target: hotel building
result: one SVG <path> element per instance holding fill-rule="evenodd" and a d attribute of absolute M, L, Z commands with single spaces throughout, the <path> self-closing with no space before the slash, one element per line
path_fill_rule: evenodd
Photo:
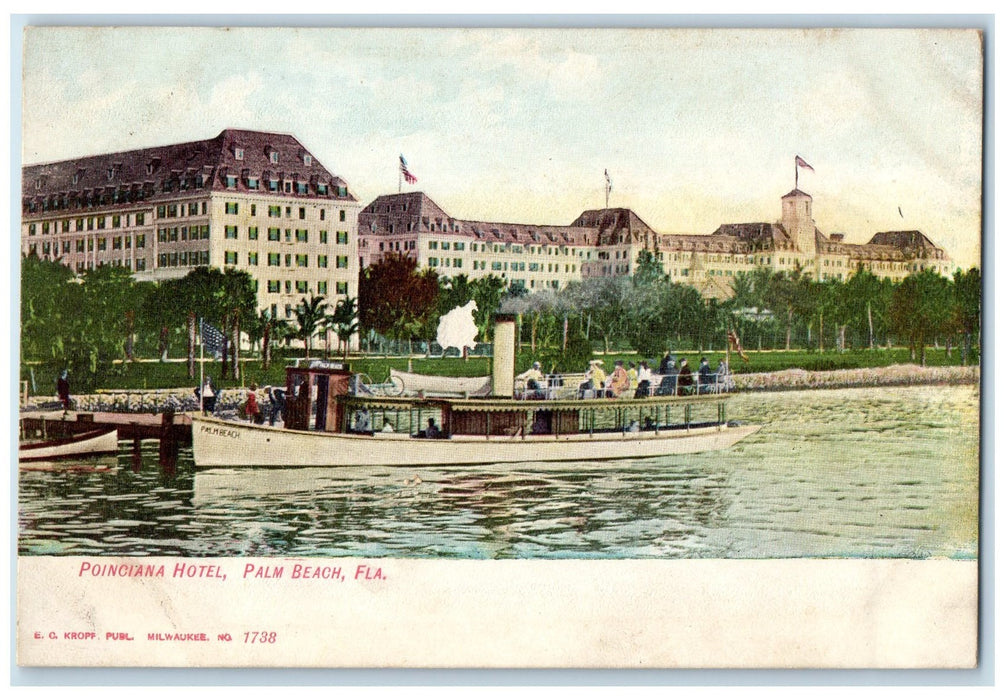
<path fill-rule="evenodd" d="M 23 167 L 21 253 L 60 262 L 79 273 L 105 265 L 120 266 L 132 271 L 137 280 L 157 281 L 181 277 L 197 266 L 238 269 L 249 273 L 255 284 L 259 309 L 269 309 L 275 317 L 289 318 L 302 297 L 319 294 L 333 304 L 343 297 L 357 297 L 358 274 L 357 227 L 360 205 L 343 180 L 330 172 L 292 135 L 229 129 L 210 139 Z"/>
<path fill-rule="evenodd" d="M 567 227 L 473 221 L 453 218 L 422 192 L 380 196 L 361 210 L 359 252 L 361 269 L 387 254 L 402 253 L 444 276 L 466 274 L 470 279 L 493 274 L 530 290 L 558 289 L 575 279 L 632 275 L 641 251 L 651 251 L 673 281 L 691 285 L 707 298 L 726 299 L 733 295 L 731 277 L 763 267 L 775 272 L 800 269 L 816 280 L 845 279 L 862 266 L 879 277 L 899 280 L 926 267 L 948 277 L 954 269 L 945 251 L 918 230 L 877 232 L 866 245 L 846 243 L 842 233 L 822 234 L 812 219 L 812 196 L 796 189 L 782 197 L 782 209 L 779 221 L 721 225 L 713 234 L 678 235 L 657 233 L 630 209 L 616 208 L 585 211 Z"/>

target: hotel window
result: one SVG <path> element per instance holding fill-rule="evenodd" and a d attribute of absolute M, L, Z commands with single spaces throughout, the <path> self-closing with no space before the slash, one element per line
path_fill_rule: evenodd
<path fill-rule="evenodd" d="M 308 184 L 306 183 L 298 182 L 296 188 L 297 186 L 297 193 L 305 195 L 308 194 Z"/>
<path fill-rule="evenodd" d="M 268 230 L 268 241 L 280 241 L 280 229 L 276 227 L 269 227 Z"/>
<path fill-rule="evenodd" d="M 33 236 L 36 235 L 36 224 L 29 224 L 29 236 Z"/>
<path fill-rule="evenodd" d="M 461 258 L 454 258 L 453 261 L 453 267 L 458 268 L 462 267 L 463 262 Z"/>
<path fill-rule="evenodd" d="M 285 291 L 287 294 L 292 293 L 292 289 L 293 289 L 291 280 L 285 280 Z"/>
<path fill-rule="evenodd" d="M 438 246 L 436 241 L 430 241 L 429 244 L 429 249 L 432 250 L 436 250 Z"/>
<path fill-rule="evenodd" d="M 321 244 L 328 244 L 328 233 L 325 229 L 319 232 L 319 239 Z"/>
<path fill-rule="evenodd" d="M 136 216 L 136 222 L 135 220 L 136 225 L 144 225 L 145 221 L 145 217 L 144 213 L 137 213 Z"/>
<path fill-rule="evenodd" d="M 308 254 L 298 254 L 296 257 L 296 267 L 308 267 Z"/>
<path fill-rule="evenodd" d="M 225 251 L 225 264 L 232 265 L 237 265 L 237 257 L 238 255 L 236 251 Z"/>
<path fill-rule="evenodd" d="M 348 282 L 336 282 L 336 293 L 341 294 L 348 294 Z"/>
<path fill-rule="evenodd" d="M 106 221 L 106 217 L 102 216 L 98 217 L 97 218 L 97 228 L 100 230 L 105 228 Z"/>
<path fill-rule="evenodd" d="M 84 252 L 85 248 L 85 243 L 83 239 L 78 239 L 76 242 L 76 251 L 79 252 Z"/>
<path fill-rule="evenodd" d="M 258 251 L 249 251 L 248 256 L 248 264 L 251 266 L 258 266 Z"/>
<path fill-rule="evenodd" d="M 318 183 L 316 187 L 318 195 L 325 196 L 328 194 L 328 187 L 326 184 Z"/>
<path fill-rule="evenodd" d="M 145 234 L 140 234 L 136 236 L 136 248 L 145 248 Z"/>
<path fill-rule="evenodd" d="M 435 258 L 431 257 L 429 258 L 428 259 L 428 267 L 437 267 L 438 265 L 438 258 Z"/>
<path fill-rule="evenodd" d="M 304 243 L 308 242 L 308 231 L 305 229 L 296 229 L 296 238 L 297 242 L 301 242 Z"/>
<path fill-rule="evenodd" d="M 235 225 L 229 225 L 225 227 L 225 238 L 230 239 L 238 239 L 238 227 Z"/>
<path fill-rule="evenodd" d="M 199 205 L 195 202 L 188 203 L 188 215 L 193 216 L 198 214 L 198 209 Z"/>
<path fill-rule="evenodd" d="M 210 231 L 210 227 L 208 224 L 200 226 L 201 234 L 201 239 L 205 240 L 209 239 Z M 208 256 L 208 251 L 207 254 Z"/>
<path fill-rule="evenodd" d="M 225 185 L 228 189 L 232 189 L 236 188 L 238 178 L 232 175 L 228 175 L 224 177 Z"/>
<path fill-rule="evenodd" d="M 342 244 L 348 244 L 348 232 L 344 231 L 337 231 L 337 243 Z"/>
<path fill-rule="evenodd" d="M 453 245 L 453 250 L 459 251 L 463 251 L 465 248 L 465 244 L 462 242 L 454 242 Z"/>
<path fill-rule="evenodd" d="M 269 151 L 269 159 L 271 163 L 276 164 L 279 162 L 279 155 L 277 151 Z"/>
<path fill-rule="evenodd" d="M 62 223 L 62 233 L 66 233 L 70 232 L 70 221 L 65 219 Z M 34 231 L 32 231 L 30 235 L 34 235 Z"/>
<path fill-rule="evenodd" d="M 343 223 L 346 219 L 346 211 L 344 210 L 340 210 L 339 213 L 339 221 Z"/>
<path fill-rule="evenodd" d="M 328 255 L 318 255 L 317 262 L 317 266 L 320 268 L 328 268 Z"/>
<path fill-rule="evenodd" d="M 234 215 L 238 214 L 238 202 L 225 202 L 225 213 L 229 215 Z"/>
<path fill-rule="evenodd" d="M 259 178 L 249 177 L 247 180 L 247 187 L 251 190 L 255 190 L 259 189 Z M 254 211 L 251 213 L 254 214 Z"/>
<path fill-rule="evenodd" d="M 278 180 L 270 179 L 269 182 L 269 191 L 273 192 L 277 192 L 279 189 L 279 184 Z"/>
<path fill-rule="evenodd" d="M 268 266 L 280 266 L 280 253 L 273 253 L 269 252 L 268 255 Z"/>
<path fill-rule="evenodd" d="M 280 284 L 279 280 L 268 280 L 268 292 L 273 293 L 280 293 Z"/>
<path fill-rule="evenodd" d="M 277 205 L 270 205 L 268 208 L 268 217 L 273 218 L 277 218 L 281 216 L 281 206 Z"/>
<path fill-rule="evenodd" d="M 288 253 L 286 254 L 285 255 L 285 266 L 289 268 L 292 264 L 292 255 Z"/>
<path fill-rule="evenodd" d="M 113 250 L 122 250 L 122 237 L 114 237 L 112 240 L 112 246 Z M 106 239 L 101 239 L 102 243 Z"/>
<path fill-rule="evenodd" d="M 306 211 L 305 207 L 299 207 L 299 219 L 304 220 L 306 217 Z"/>
<path fill-rule="evenodd" d="M 248 240 L 258 240 L 258 226 L 254 227 L 248 227 Z"/>
<path fill-rule="evenodd" d="M 234 147 L 234 155 L 236 160 L 243 160 L 244 156 L 244 148 Z"/>
<path fill-rule="evenodd" d="M 336 256 L 336 267 L 344 269 L 348 267 L 348 256 Z"/>
<path fill-rule="evenodd" d="M 304 153 L 303 158 L 303 163 L 308 166 L 312 165 L 313 161 L 312 156 L 309 154 Z"/>
<path fill-rule="evenodd" d="M 306 294 L 308 290 L 308 285 L 307 281 L 298 280 L 296 284 L 296 288 L 298 293 L 302 294 Z"/>
<path fill-rule="evenodd" d="M 62 252 L 65 253 L 70 253 L 71 251 L 71 245 L 70 241 L 63 241 L 62 244 Z"/>

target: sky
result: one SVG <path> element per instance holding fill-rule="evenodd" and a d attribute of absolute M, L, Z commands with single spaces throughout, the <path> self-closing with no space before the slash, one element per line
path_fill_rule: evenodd
<path fill-rule="evenodd" d="M 793 188 L 796 154 L 814 167 L 799 173 L 799 188 L 814 196 L 814 218 L 824 234 L 843 232 L 850 243 L 865 243 L 877 231 L 919 229 L 947 251 L 964 269 L 980 263 L 983 85 L 981 36 L 976 31 L 944 29 L 387 29 L 92 27 L 30 27 L 23 38 L 22 161 L 28 164 L 214 137 L 226 127 L 293 133 L 329 170 L 345 179 L 362 204 L 398 189 L 398 155 L 404 153 L 420 189 L 456 218 L 534 224 L 568 225 L 584 210 L 604 207 L 604 169 L 612 179 L 610 207 L 630 207 L 655 230 L 666 233 L 711 233 L 722 224 L 778 220 L 781 197 Z"/>

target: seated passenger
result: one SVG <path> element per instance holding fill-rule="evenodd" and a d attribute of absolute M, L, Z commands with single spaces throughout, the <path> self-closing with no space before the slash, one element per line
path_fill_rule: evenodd
<path fill-rule="evenodd" d="M 614 398 L 618 397 L 629 389 L 630 383 L 627 371 L 625 370 L 623 361 L 617 360 L 615 363 L 615 367 L 610 377 L 609 391 L 608 396 Z"/>
<path fill-rule="evenodd" d="M 443 436 L 441 431 L 433 418 L 429 418 L 427 426 L 423 432 L 423 436 L 426 438 L 440 438 Z"/>
<path fill-rule="evenodd" d="M 703 394 L 710 393 L 714 393 L 715 389 L 715 377 L 709 365 L 707 358 L 702 357 L 700 363 L 698 374 L 698 393 Z"/>
<path fill-rule="evenodd" d="M 718 364 L 716 372 L 716 379 L 719 390 L 728 392 L 735 390 L 735 385 L 727 362 L 724 358 Z"/>
<path fill-rule="evenodd" d="M 653 375 L 646 361 L 639 362 L 638 379 L 638 385 L 635 394 L 635 398 L 644 398 L 649 396 L 652 382 Z"/>
<path fill-rule="evenodd" d="M 544 376 L 541 370 L 541 366 L 539 362 L 535 361 L 530 369 L 519 375 L 515 379 L 525 382 L 525 398 L 544 398 Z"/>
<path fill-rule="evenodd" d="M 578 394 L 579 398 L 584 398 L 589 391 L 591 397 L 597 397 L 602 396 L 607 378 L 606 374 L 602 368 L 603 360 L 595 359 L 590 361 L 589 366 L 585 374 L 586 380 L 580 385 Z"/>
<path fill-rule="evenodd" d="M 685 395 L 693 393 L 694 385 L 694 379 L 686 359 L 681 359 L 680 368 L 677 378 L 677 391 L 678 395 Z"/>
<path fill-rule="evenodd" d="M 364 433 L 371 433 L 372 429 L 371 418 L 368 409 L 364 407 L 355 413 L 352 429 L 353 432 Z"/>

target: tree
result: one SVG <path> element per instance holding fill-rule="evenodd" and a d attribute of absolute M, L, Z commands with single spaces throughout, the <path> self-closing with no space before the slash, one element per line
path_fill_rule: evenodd
<path fill-rule="evenodd" d="M 633 283 L 637 286 L 648 286 L 657 283 L 665 277 L 662 265 L 658 262 L 654 253 L 648 250 L 643 250 L 639 252 L 636 261 L 636 268 L 633 275 Z"/>
<path fill-rule="evenodd" d="M 415 260 L 405 255 L 389 255 L 364 270 L 360 276 L 359 295 L 360 327 L 398 340 L 407 339 L 411 341 L 436 310 L 439 293 L 439 283 L 435 271 L 430 269 L 420 272 Z"/>
<path fill-rule="evenodd" d="M 974 267 L 965 273 L 960 270 L 955 271 L 953 282 L 953 305 L 952 320 L 955 331 L 963 336 L 963 341 L 961 345 L 961 363 L 965 366 L 969 362 L 971 350 L 971 344 L 975 335 L 979 338 L 981 325 L 981 296 L 982 286 L 981 273 L 978 268 Z"/>
<path fill-rule="evenodd" d="M 357 301 L 352 298 L 343 298 L 336 303 L 333 313 L 326 318 L 326 325 L 334 329 L 338 338 L 343 355 L 343 359 L 347 358 L 351 337 L 358 332 L 359 326 L 357 315 Z"/>
<path fill-rule="evenodd" d="M 890 315 L 893 330 L 906 340 L 910 348 L 912 359 L 916 358 L 925 366 L 925 346 L 928 341 L 939 337 L 950 329 L 952 314 L 952 292 L 949 281 L 931 270 L 926 269 L 904 279 L 893 293 Z"/>
<path fill-rule="evenodd" d="M 302 298 L 300 303 L 295 310 L 295 317 L 297 324 L 297 336 L 304 341 L 306 358 L 310 359 L 312 345 L 311 341 L 323 324 L 326 315 L 326 311 L 329 306 L 323 296 L 314 295 L 309 298 Z"/>

